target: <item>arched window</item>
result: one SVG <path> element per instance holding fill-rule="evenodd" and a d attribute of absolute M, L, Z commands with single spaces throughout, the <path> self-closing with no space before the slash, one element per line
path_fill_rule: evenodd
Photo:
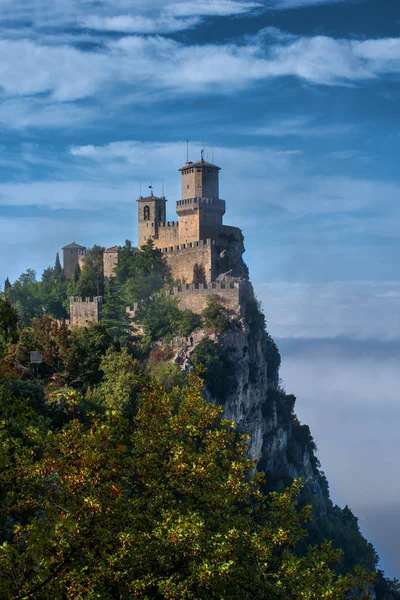
<path fill-rule="evenodd" d="M 147 204 L 144 208 L 144 219 L 145 221 L 150 220 L 150 208 Z"/>

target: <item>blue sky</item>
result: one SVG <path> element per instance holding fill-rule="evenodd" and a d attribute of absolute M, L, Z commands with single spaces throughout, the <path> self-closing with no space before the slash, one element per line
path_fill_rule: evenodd
<path fill-rule="evenodd" d="M 376 543 L 388 572 L 399 575 L 400 547 L 376 525 L 378 514 L 400 515 L 394 472 L 400 453 L 392 422 L 399 422 L 397 359 L 400 335 L 398 303 L 400 298 L 398 225 L 400 214 L 399 128 L 400 116 L 400 12 L 397 0 L 161 0 L 33 0 L 0 0 L 0 240 L 0 283 L 8 276 L 13 280 L 29 266 L 39 272 L 54 261 L 56 251 L 67 243 L 114 245 L 136 237 L 136 200 L 140 188 L 153 184 L 158 194 L 164 180 L 171 220 L 179 193 L 179 167 L 185 162 L 187 138 L 193 160 L 205 146 L 205 156 L 221 165 L 221 192 L 227 203 L 226 223 L 242 227 L 246 241 L 246 257 L 257 292 L 264 304 L 271 332 L 280 340 L 285 360 L 282 372 L 287 389 L 298 393 L 298 414 L 312 425 L 335 498 L 359 512 L 363 527 Z M 370 467 L 380 473 L 372 483 Z"/>

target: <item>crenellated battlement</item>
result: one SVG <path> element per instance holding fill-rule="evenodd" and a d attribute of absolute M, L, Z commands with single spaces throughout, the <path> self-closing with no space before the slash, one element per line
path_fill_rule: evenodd
<path fill-rule="evenodd" d="M 78 296 L 72 296 L 74 297 L 70 297 L 70 303 L 78 303 L 91 304 L 95 303 L 102 304 L 103 302 L 103 297 L 101 296 L 87 297 L 83 298 Z"/>
<path fill-rule="evenodd" d="M 159 229 L 168 228 L 175 228 L 179 227 L 179 222 L 177 221 L 168 221 L 166 222 L 157 222 L 157 226 Z"/>
<path fill-rule="evenodd" d="M 162 297 L 176 297 L 179 302 L 179 308 L 182 310 L 188 309 L 198 314 L 202 312 L 206 306 L 207 298 L 211 295 L 215 294 L 222 297 L 226 301 L 227 307 L 238 315 L 243 316 L 243 309 L 245 299 L 253 295 L 253 289 L 251 283 L 246 280 L 233 281 L 225 280 L 213 282 L 206 284 L 185 284 L 177 286 L 170 290 L 163 291 L 156 294 L 151 298 L 154 299 Z M 142 304 L 136 303 L 126 309 L 127 312 L 133 319 L 138 309 L 145 303 L 144 300 Z"/>
<path fill-rule="evenodd" d="M 216 244 L 215 240 L 208 239 L 206 240 L 201 240 L 193 242 L 190 242 L 186 244 L 181 244 L 164 248 L 159 248 L 159 251 L 163 254 L 185 250 L 199 249 L 204 248 L 210 248 Z"/>
<path fill-rule="evenodd" d="M 225 210 L 225 200 L 214 198 L 207 198 L 196 197 L 192 198 L 188 198 L 181 200 L 176 201 L 176 207 L 182 207 L 188 205 L 196 205 L 205 204 L 212 205 L 221 209 Z"/>

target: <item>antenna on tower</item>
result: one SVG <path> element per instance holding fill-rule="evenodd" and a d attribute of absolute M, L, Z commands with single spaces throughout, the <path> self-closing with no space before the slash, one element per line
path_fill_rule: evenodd
<path fill-rule="evenodd" d="M 189 160 L 189 140 L 185 141 L 187 142 L 187 157 L 186 161 L 188 164 Z"/>

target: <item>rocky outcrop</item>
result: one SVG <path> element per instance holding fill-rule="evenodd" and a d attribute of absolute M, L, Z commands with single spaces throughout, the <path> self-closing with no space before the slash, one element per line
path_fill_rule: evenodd
<path fill-rule="evenodd" d="M 319 505 L 323 510 L 325 505 L 324 478 L 318 468 L 318 462 L 306 436 L 296 436 L 297 429 L 301 427 L 293 413 L 294 398 L 285 394 L 279 387 L 278 365 L 279 367 L 279 354 L 273 341 L 266 333 L 263 324 L 263 318 L 252 296 L 242 309 L 246 316 L 240 319 L 233 319 L 228 331 L 219 335 L 204 329 L 194 332 L 188 340 L 184 340 L 176 352 L 174 359 L 183 370 L 189 370 L 193 368 L 191 357 L 201 342 L 208 338 L 219 347 L 230 381 L 227 392 L 217 396 L 207 389 L 205 393 L 209 400 L 224 406 L 224 418 L 235 422 L 237 430 L 250 436 L 250 457 L 257 462 L 258 466 L 275 485 L 281 480 L 286 484 L 293 478 L 302 478 L 307 481 L 306 490 L 316 496 Z"/>

